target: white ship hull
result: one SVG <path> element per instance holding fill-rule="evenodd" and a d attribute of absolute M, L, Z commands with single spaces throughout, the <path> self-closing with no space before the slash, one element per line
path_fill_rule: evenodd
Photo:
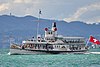
<path fill-rule="evenodd" d="M 31 51 L 27 50 L 19 49 L 10 49 L 10 53 L 8 54 L 12 55 L 23 54 L 47 54 L 45 52 L 33 51 L 29 50 Z"/>
<path fill-rule="evenodd" d="M 47 51 L 45 50 L 31 50 L 19 49 L 10 49 L 9 55 L 20 55 L 21 53 L 21 55 L 25 54 L 23 55 L 27 54 L 25 55 L 32 54 L 62 54 L 73 53 L 77 54 L 75 53 L 82 53 L 83 54 L 87 52 L 87 50 L 83 50 L 77 51 L 79 50 L 75 51 L 60 51 L 56 50 L 58 51 L 54 50 Z"/>

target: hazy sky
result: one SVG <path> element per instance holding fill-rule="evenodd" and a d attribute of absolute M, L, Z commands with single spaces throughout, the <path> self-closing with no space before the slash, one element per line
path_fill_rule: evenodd
<path fill-rule="evenodd" d="M 8 14 L 12 13 L 13 15 L 20 16 L 31 15 L 37 17 L 38 17 L 39 8 L 40 10 L 41 8 L 42 13 L 41 17 L 43 18 L 50 19 L 56 19 L 68 21 L 68 22 L 73 21 L 84 21 L 88 23 L 100 22 L 100 0 L 0 0 L 0 15 L 4 14 Z"/>

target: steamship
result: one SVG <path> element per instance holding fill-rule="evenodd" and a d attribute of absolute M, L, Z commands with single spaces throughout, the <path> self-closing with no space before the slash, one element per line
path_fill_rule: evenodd
<path fill-rule="evenodd" d="M 52 25 L 51 29 L 47 28 L 44 29 L 44 33 L 45 33 L 43 38 L 41 35 L 39 35 L 35 38 L 37 39 L 33 38 L 30 40 L 26 40 L 22 41 L 22 44 L 20 45 L 13 43 L 10 44 L 10 50 L 9 54 L 61 54 L 65 53 L 63 54 L 68 53 L 82 53 L 87 52 L 88 49 L 85 47 L 85 38 L 83 37 L 65 37 L 61 35 L 59 35 L 57 34 L 57 30 L 58 30 L 56 26 L 56 22 L 55 22 L 53 23 L 52 24 Z"/>

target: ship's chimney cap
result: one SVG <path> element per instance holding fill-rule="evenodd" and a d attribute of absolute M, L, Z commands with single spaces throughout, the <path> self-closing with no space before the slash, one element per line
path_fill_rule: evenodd
<path fill-rule="evenodd" d="M 53 25 L 53 27 L 56 27 L 56 22 L 54 22 Z"/>

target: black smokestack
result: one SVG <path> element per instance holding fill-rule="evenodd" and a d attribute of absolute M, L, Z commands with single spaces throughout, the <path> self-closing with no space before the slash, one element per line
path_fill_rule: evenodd
<path fill-rule="evenodd" d="M 53 27 L 56 27 L 56 23 L 55 21 Z"/>

